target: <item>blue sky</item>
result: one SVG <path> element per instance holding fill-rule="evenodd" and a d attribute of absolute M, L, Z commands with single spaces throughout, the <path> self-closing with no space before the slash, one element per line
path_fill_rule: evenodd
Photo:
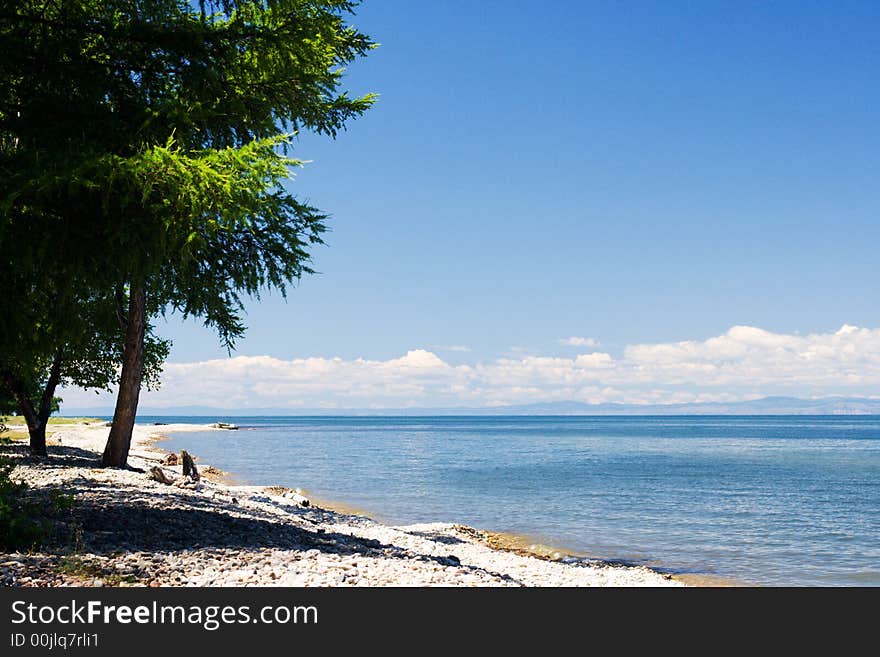
<path fill-rule="evenodd" d="M 365 0 L 353 22 L 383 45 L 348 71 L 352 91 L 380 93 L 377 106 L 334 141 L 305 135 L 294 155 L 312 161 L 297 177 L 291 189 L 333 215 L 327 246 L 314 252 L 319 275 L 306 278 L 286 303 L 270 295 L 248 306 L 249 331 L 235 356 L 390 361 L 416 349 L 431 353 L 450 366 L 487 367 L 502 359 L 569 358 L 598 351 L 623 360 L 629 346 L 711 340 L 737 326 L 758 327 L 769 335 L 833 337 L 841 326 L 880 327 L 878 244 L 880 240 L 880 133 L 877 129 L 880 5 L 870 2 L 428 2 Z M 172 320 L 160 330 L 174 341 L 173 364 L 227 357 L 206 328 Z M 777 377 L 789 393 L 870 392 L 875 384 L 864 364 L 838 363 L 839 380 L 793 385 L 785 369 Z M 780 390 L 743 381 L 710 384 L 694 378 L 675 393 L 747 396 Z M 388 400 L 391 405 L 464 400 L 434 392 Z M 620 399 L 643 399 L 625 386 L 597 379 L 592 387 L 624 389 Z M 570 347 L 558 341 L 573 336 L 593 339 L 597 346 Z M 473 389 L 467 401 L 501 403 Z M 386 397 L 365 393 L 361 402 L 381 404 Z M 572 388 L 553 393 L 588 399 Z M 862 342 L 865 357 L 880 357 Z M 343 395 L 338 404 L 358 405 Z"/>

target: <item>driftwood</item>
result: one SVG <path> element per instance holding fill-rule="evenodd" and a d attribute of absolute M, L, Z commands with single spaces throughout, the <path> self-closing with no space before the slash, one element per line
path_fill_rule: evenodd
<path fill-rule="evenodd" d="M 168 477 L 165 473 L 163 469 L 157 466 L 153 466 L 149 472 L 149 478 L 160 483 L 164 484 L 169 485 L 174 483 L 174 479 Z"/>
<path fill-rule="evenodd" d="M 183 475 L 191 477 L 193 481 L 200 481 L 200 476 L 191 455 L 183 449 L 180 456 L 182 463 L 182 469 Z"/>
<path fill-rule="evenodd" d="M 161 462 L 164 465 L 173 466 L 179 464 L 179 459 L 176 453 L 169 453 L 163 458 Z"/>

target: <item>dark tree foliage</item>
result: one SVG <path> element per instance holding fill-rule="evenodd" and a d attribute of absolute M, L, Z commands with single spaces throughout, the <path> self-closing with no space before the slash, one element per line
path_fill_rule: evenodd
<path fill-rule="evenodd" d="M 345 22 L 358 3 L 345 0 L 276 0 L 187 2 L 179 0 L 0 0 L 0 254 L 0 282 L 5 290 L 14 287 L 21 272 L 38 272 L 26 289 L 36 291 L 33 311 L 22 310 L 22 295 L 3 295 L 11 301 L 0 331 L 0 349 L 51 382 L 55 360 L 92 363 L 98 354 L 112 354 L 114 367 L 121 365 L 116 413 L 104 457 L 105 465 L 125 466 L 143 373 L 163 357 L 163 343 L 150 340 L 150 318 L 163 311 L 200 317 L 230 348 L 245 329 L 241 317 L 243 299 L 269 287 L 281 291 L 310 270 L 309 247 L 320 243 L 327 216 L 289 194 L 283 186 L 295 161 L 286 155 L 297 131 L 306 130 L 333 137 L 374 102 L 373 96 L 352 97 L 340 87 L 345 66 L 374 47 L 370 39 Z M 37 323 L 36 343 L 25 350 L 15 339 Z M 86 339 L 71 346 L 71 338 L 89 324 L 95 327 Z M 117 350 L 104 351 L 108 337 Z M 67 327 L 61 318 L 76 316 Z M 106 324 L 111 309 L 116 322 Z"/>

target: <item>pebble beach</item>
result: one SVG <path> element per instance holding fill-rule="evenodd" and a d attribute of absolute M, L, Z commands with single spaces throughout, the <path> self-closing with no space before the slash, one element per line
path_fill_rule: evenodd
<path fill-rule="evenodd" d="M 97 467 L 109 428 L 97 423 L 50 426 L 49 460 L 30 458 L 24 442 L 0 446 L 0 454 L 16 464 L 11 479 L 28 484 L 31 497 L 59 492 L 72 501 L 64 516 L 65 529 L 54 542 L 29 553 L 0 553 L 0 586 L 518 586 L 681 586 L 682 582 L 648 568 L 566 559 L 557 554 L 532 554 L 521 548 L 504 547 L 499 535 L 452 523 L 387 526 L 367 517 L 319 507 L 296 491 L 275 486 L 232 485 L 215 468 L 196 460 L 202 478 L 184 477 L 176 459 L 161 449 L 161 437 L 168 433 L 207 430 L 206 425 L 137 425 L 127 471 Z"/>

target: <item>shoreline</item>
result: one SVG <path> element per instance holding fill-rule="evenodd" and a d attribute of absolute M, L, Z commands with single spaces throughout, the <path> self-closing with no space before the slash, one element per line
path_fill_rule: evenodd
<path fill-rule="evenodd" d="M 492 549 L 552 562 L 575 562 L 625 568 L 645 568 L 663 577 L 690 587 L 723 587 L 756 586 L 741 582 L 731 577 L 700 573 L 686 573 L 665 571 L 660 567 L 652 565 L 638 565 L 591 555 L 562 546 L 545 537 L 499 530 L 480 528 L 453 522 L 441 524 L 450 524 L 458 530 L 469 534 Z M 306 497 L 316 506 L 342 514 L 367 518 L 379 524 L 392 527 L 398 526 L 382 518 L 381 514 L 343 501 L 313 495 L 310 490 L 297 487 L 294 491 Z M 251 483 L 236 479 L 235 473 L 221 470 L 223 477 L 220 481 L 231 486 L 262 486 L 272 489 L 275 485 Z M 151 445 L 168 440 L 171 436 L 159 435 L 152 439 Z M 217 429 L 209 424 L 203 426 L 204 430 Z M 171 453 L 161 448 L 156 448 L 164 454 Z M 197 464 L 201 462 L 194 453 Z"/>
<path fill-rule="evenodd" d="M 653 566 L 640 566 L 594 557 L 546 542 L 536 536 L 496 530 L 490 530 L 457 523 L 436 523 L 440 524 L 451 524 L 456 530 L 469 535 L 494 550 L 509 552 L 518 555 L 553 562 L 573 561 L 625 568 L 636 567 L 645 568 L 661 576 L 681 583 L 687 586 L 734 586 L 733 581 L 726 578 L 693 573 L 683 574 L 665 572 Z M 334 500 L 313 495 L 308 489 L 297 488 L 293 491 L 308 498 L 311 504 L 340 514 L 363 517 L 386 526 L 394 527 L 398 526 L 381 519 L 380 514 L 339 500 Z M 243 482 L 234 483 L 235 473 L 221 470 L 226 480 L 221 482 L 233 486 L 254 486 L 267 488 L 285 488 L 281 486 Z M 142 444 L 155 445 L 171 438 L 163 434 L 154 437 Z M 209 425 L 204 426 L 205 430 L 223 430 Z M 164 454 L 172 453 L 157 446 L 156 450 Z M 193 454 L 197 464 L 201 463 L 196 454 Z"/>
<path fill-rule="evenodd" d="M 26 446 L 3 446 L 0 454 L 13 458 L 16 468 L 12 477 L 27 482 L 36 493 L 54 488 L 74 494 L 75 514 L 83 544 L 76 550 L 63 546 L 31 553 L 0 554 L 0 584 L 27 586 L 78 585 L 203 586 L 345 586 L 686 586 L 679 577 L 642 566 L 566 560 L 563 552 L 548 546 L 546 551 L 515 537 L 451 523 L 427 523 L 403 526 L 385 525 L 344 504 L 319 499 L 305 505 L 279 487 L 229 483 L 234 474 L 212 471 L 209 463 L 195 461 L 206 475 L 199 483 L 183 480 L 179 466 L 161 465 L 168 452 L 159 445 L 168 434 L 212 430 L 210 426 L 189 424 L 135 425 L 129 464 L 140 471 L 95 468 L 108 431 L 105 426 L 69 424 L 50 427 L 54 445 L 48 463 L 42 464 L 24 454 Z M 151 468 L 160 468 L 172 484 L 166 485 L 147 478 Z M 70 558 L 83 566 L 76 572 L 63 572 Z"/>

